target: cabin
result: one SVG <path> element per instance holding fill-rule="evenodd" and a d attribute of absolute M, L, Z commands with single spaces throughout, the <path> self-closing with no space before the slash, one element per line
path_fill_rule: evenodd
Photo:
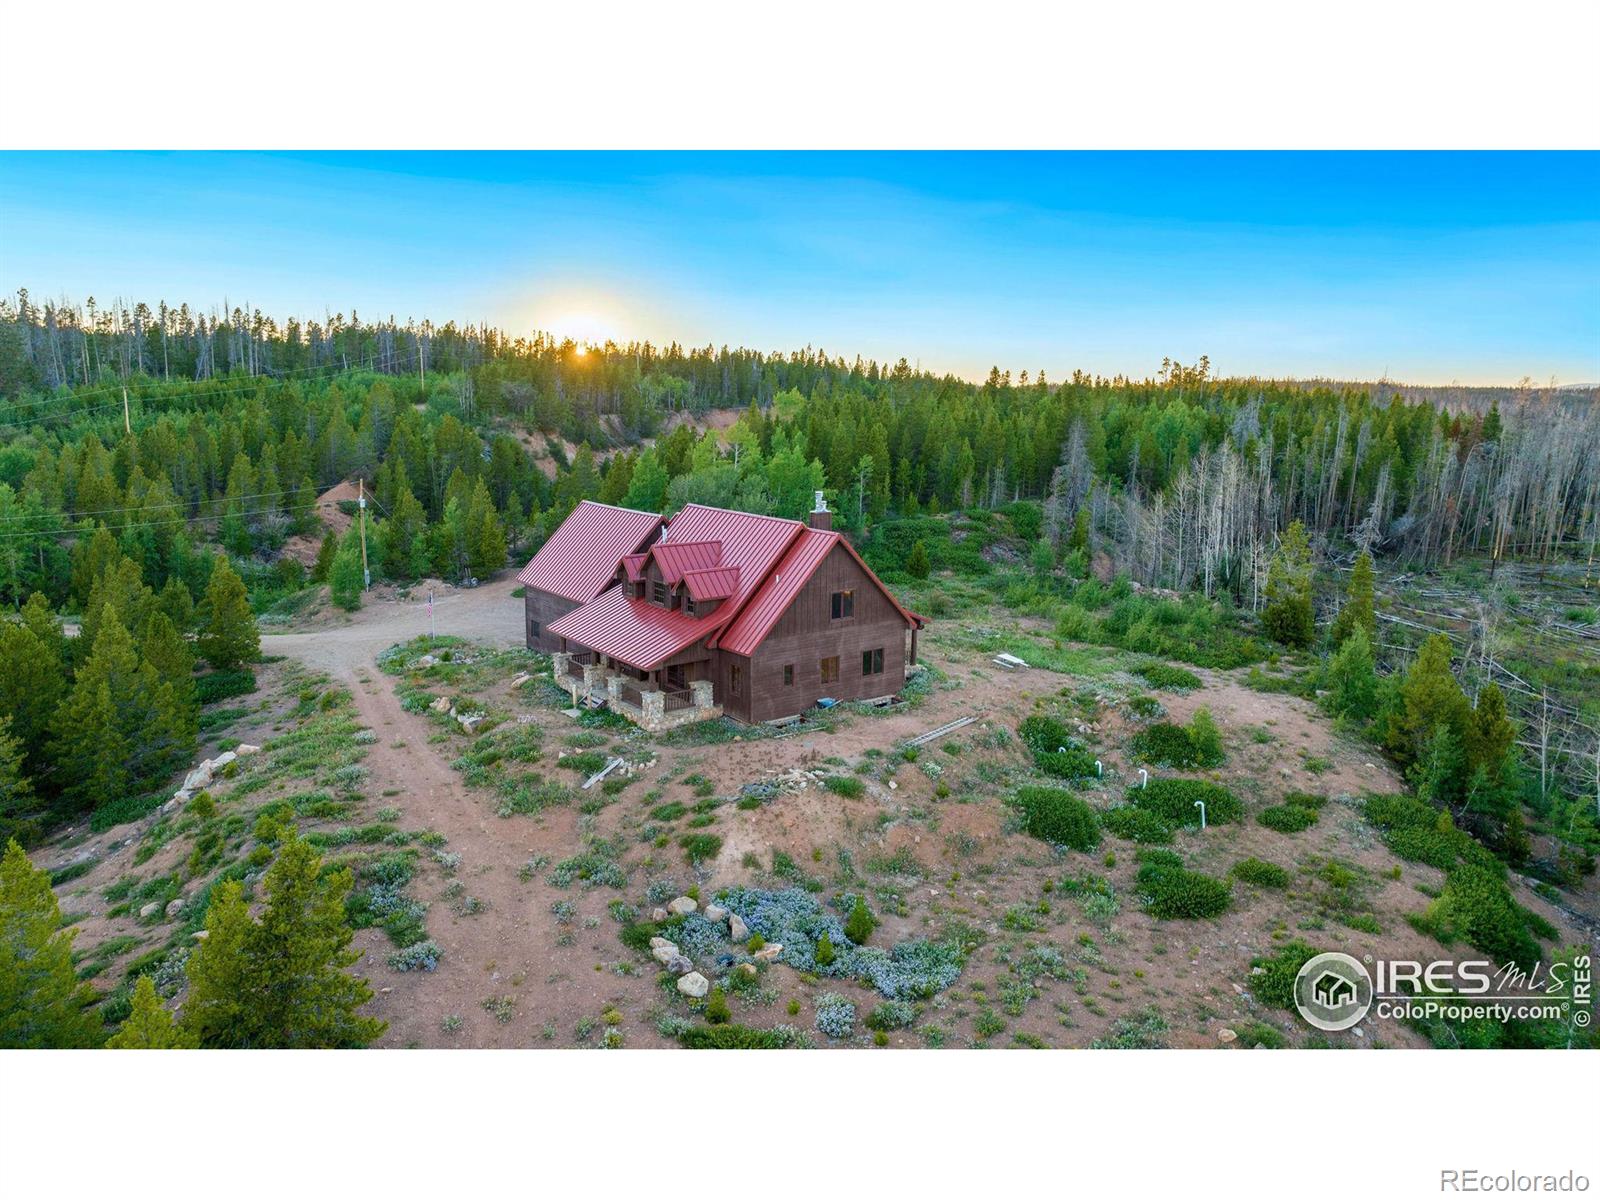
<path fill-rule="evenodd" d="M 832 524 L 821 493 L 807 523 L 690 503 L 667 522 L 651 514 L 584 502 L 523 570 L 528 647 L 552 652 L 558 680 L 579 704 L 606 704 L 649 729 L 661 729 L 721 715 L 749 724 L 792 718 L 822 700 L 882 700 L 898 694 L 915 659 L 923 618 L 905 609 Z"/>

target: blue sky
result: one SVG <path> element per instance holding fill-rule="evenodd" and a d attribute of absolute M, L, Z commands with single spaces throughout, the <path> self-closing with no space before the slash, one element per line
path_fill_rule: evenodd
<path fill-rule="evenodd" d="M 1480 383 L 1600 381 L 1600 154 L 690 153 L 633 154 L 228 153 L 0 154 L 0 289 L 29 288 L 34 298 L 161 299 L 204 307 L 246 303 L 278 316 L 337 313 L 489 322 L 510 330 L 787 350 L 804 345 L 981 377 L 993 363 L 1012 370 L 1152 374 L 1166 354 L 1188 363 L 1206 353 L 1220 373 Z"/>

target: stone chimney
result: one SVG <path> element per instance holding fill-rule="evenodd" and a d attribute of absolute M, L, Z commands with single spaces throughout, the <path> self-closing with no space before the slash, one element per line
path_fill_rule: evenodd
<path fill-rule="evenodd" d="M 831 513 L 827 507 L 823 492 L 819 490 L 814 493 L 815 497 L 814 509 L 809 515 L 808 522 L 811 528 L 824 531 L 831 530 Z"/>

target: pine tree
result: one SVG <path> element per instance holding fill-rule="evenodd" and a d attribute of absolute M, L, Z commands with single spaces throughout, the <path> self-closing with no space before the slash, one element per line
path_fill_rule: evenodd
<path fill-rule="evenodd" d="M 222 554 L 215 562 L 205 596 L 199 644 L 200 654 L 218 670 L 231 670 L 259 658 L 259 633 L 245 587 L 226 556 Z"/>
<path fill-rule="evenodd" d="M 335 557 L 329 575 L 330 594 L 334 602 L 348 611 L 355 611 L 361 607 L 364 580 L 360 560 L 359 550 L 349 546 L 341 547 Z"/>
<path fill-rule="evenodd" d="M 328 582 L 334 560 L 339 548 L 338 540 L 330 528 L 326 532 L 321 544 L 311 572 L 311 580 L 316 583 Z"/>
<path fill-rule="evenodd" d="M 645 451 L 634 466 L 627 490 L 621 501 L 622 506 L 649 512 L 662 512 L 666 503 L 666 494 L 669 478 L 666 469 L 653 448 Z"/>
<path fill-rule="evenodd" d="M 1327 668 L 1325 685 L 1328 692 L 1327 707 L 1334 715 L 1365 721 L 1374 717 L 1378 710 L 1378 679 L 1371 649 L 1365 629 L 1358 624 L 1340 646 Z"/>
<path fill-rule="evenodd" d="M 38 776 L 48 769 L 47 733 L 65 692 L 64 667 L 53 647 L 42 640 L 28 622 L 0 622 L 0 714 L 10 718 L 12 734 L 22 746 L 26 773 Z"/>
<path fill-rule="evenodd" d="M 1297 520 L 1289 526 L 1270 562 L 1265 592 L 1266 601 L 1261 618 L 1266 632 L 1275 640 L 1289 647 L 1300 648 L 1310 645 L 1315 636 L 1315 626 L 1312 593 L 1313 572 L 1309 542 L 1303 525 Z"/>
<path fill-rule="evenodd" d="M 187 587 L 175 576 L 171 576 L 157 597 L 157 604 L 180 633 L 188 631 L 193 622 L 194 610 L 193 599 Z"/>
<path fill-rule="evenodd" d="M 867 907 L 863 897 L 858 896 L 844 926 L 844 932 L 850 941 L 858 945 L 866 944 L 877 924 L 875 919 Z"/>
<path fill-rule="evenodd" d="M 1090 511 L 1086 508 L 1079 508 L 1075 516 L 1073 528 L 1066 544 L 1069 551 L 1080 551 L 1087 554 L 1090 548 Z"/>
<path fill-rule="evenodd" d="M 133 642 L 113 608 L 106 606 L 90 656 L 75 677 L 72 691 L 54 714 L 52 743 L 57 779 L 64 797 L 79 809 L 87 810 L 121 797 L 134 786 L 133 766 L 139 745 L 134 736 L 148 697 Z"/>
<path fill-rule="evenodd" d="M 33 807 L 33 787 L 23 768 L 23 749 L 21 740 L 11 735 L 11 717 L 0 715 L 0 838 L 10 841 L 31 842 L 39 832 L 37 824 L 25 816 Z"/>
<path fill-rule="evenodd" d="M 1445 634 L 1436 634 L 1426 640 L 1406 673 L 1397 693 L 1397 710 L 1387 715 L 1385 745 L 1401 765 L 1408 767 L 1422 760 L 1429 752 L 1436 730 L 1442 726 L 1449 728 L 1458 749 L 1462 746 L 1471 713 L 1470 706 L 1451 670 L 1451 643 Z"/>
<path fill-rule="evenodd" d="M 466 521 L 469 566 L 475 576 L 488 577 L 506 566 L 507 548 L 505 535 L 484 482 L 480 477 L 476 482 L 468 510 Z"/>
<path fill-rule="evenodd" d="M 1492 778 L 1497 778 L 1508 756 L 1512 753 L 1516 738 L 1516 727 L 1509 717 L 1503 692 L 1496 684 L 1490 683 L 1481 690 L 1466 735 L 1467 766 L 1469 770 L 1483 769 Z"/>
<path fill-rule="evenodd" d="M 159 995 L 149 975 L 141 975 L 134 988 L 131 1013 L 117 1032 L 105 1043 L 108 1049 L 180 1049 L 197 1048 L 198 1041 L 191 1032 L 175 1024 Z"/>
<path fill-rule="evenodd" d="M 70 956 L 76 930 L 61 930 L 59 907 L 45 872 L 35 869 L 21 848 L 13 839 L 0 860 L 0 1048 L 84 1048 L 99 1045 L 102 1035 L 101 1023 L 90 1008 L 95 998 L 92 990 L 77 979 Z"/>
<path fill-rule="evenodd" d="M 917 579 L 927 579 L 930 573 L 931 567 L 928 553 L 924 542 L 920 539 L 915 541 L 907 558 L 905 568 L 908 574 Z"/>
<path fill-rule="evenodd" d="M 1374 603 L 1374 578 L 1373 561 L 1369 553 L 1362 551 L 1356 558 L 1347 590 L 1345 601 L 1333 625 L 1332 639 L 1335 646 L 1341 646 L 1356 628 L 1361 628 L 1366 634 L 1370 648 L 1376 637 L 1376 617 Z"/>
<path fill-rule="evenodd" d="M 357 1011 L 373 997 L 368 982 L 344 971 L 361 957 L 349 948 L 352 936 L 343 905 L 353 881 L 347 868 L 322 875 L 322 860 L 314 848 L 290 832 L 262 883 L 267 903 L 259 921 L 252 919 L 237 881 L 220 886 L 207 913 L 208 936 L 188 960 L 189 993 L 183 1009 L 182 1027 L 207 1048 L 347 1048 L 367 1045 L 385 1030 L 385 1022 L 361 1016 Z"/>

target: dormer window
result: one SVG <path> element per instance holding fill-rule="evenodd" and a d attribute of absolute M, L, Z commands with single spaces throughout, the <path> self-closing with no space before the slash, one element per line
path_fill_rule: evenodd
<path fill-rule="evenodd" d="M 654 604 L 666 608 L 670 608 L 670 594 L 668 586 L 662 579 L 651 580 L 651 599 Z"/>

